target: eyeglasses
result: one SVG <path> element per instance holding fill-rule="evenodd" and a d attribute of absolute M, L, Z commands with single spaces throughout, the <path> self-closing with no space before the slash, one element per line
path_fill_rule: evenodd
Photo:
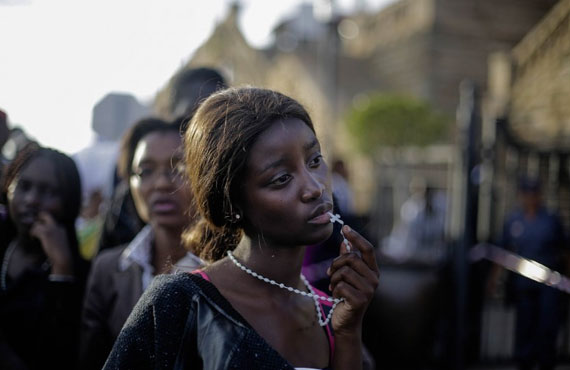
<path fill-rule="evenodd" d="M 136 178 L 140 180 L 140 182 L 146 184 L 155 182 L 159 179 L 161 175 L 165 175 L 169 181 L 175 183 L 179 183 L 183 182 L 184 178 L 184 163 L 178 163 L 172 167 L 172 166 L 165 167 L 161 166 L 142 166 L 134 170 L 131 176 Z"/>

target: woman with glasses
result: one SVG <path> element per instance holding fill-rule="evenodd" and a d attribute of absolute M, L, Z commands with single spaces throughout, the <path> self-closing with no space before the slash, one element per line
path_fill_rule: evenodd
<path fill-rule="evenodd" d="M 128 245 L 105 250 L 95 259 L 88 281 L 82 317 L 80 363 L 80 369 L 101 369 L 116 338 L 132 309 L 155 275 L 172 273 L 178 268 L 193 270 L 201 265 L 200 259 L 184 249 L 181 243 L 181 234 L 192 222 L 194 211 L 192 207 L 190 190 L 183 180 L 182 152 L 180 123 L 171 124 L 158 119 L 146 119 L 135 124 L 123 139 L 118 168 L 122 178 L 127 181 L 138 215 L 147 224 Z"/>

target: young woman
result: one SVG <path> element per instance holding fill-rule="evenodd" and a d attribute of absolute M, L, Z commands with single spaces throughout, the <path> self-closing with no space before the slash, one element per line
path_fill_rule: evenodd
<path fill-rule="evenodd" d="M 70 369 L 75 368 L 80 309 L 84 278 L 87 270 L 85 261 L 80 258 L 74 224 L 81 206 L 81 189 L 78 171 L 72 159 L 59 152 L 32 144 L 20 152 L 6 170 L 2 189 L 7 201 L 8 216 L 0 226 L 0 369 L 43 369 L 47 368 Z"/>
<path fill-rule="evenodd" d="M 322 242 L 328 238 L 333 230 L 329 213 L 333 206 L 329 171 L 323 159 L 310 117 L 300 103 L 277 92 L 254 88 L 227 89 L 209 97 L 196 112 L 186 135 L 186 166 L 196 203 L 202 219 L 188 234 L 188 244 L 203 258 L 213 262 L 201 271 L 173 275 L 157 280 L 140 301 L 124 327 L 106 364 L 106 369 L 138 368 L 187 369 L 277 369 L 310 368 L 357 369 L 361 367 L 361 333 L 363 316 L 378 283 L 378 269 L 371 244 L 347 226 L 342 229 L 352 248 L 339 245 L 340 255 L 329 268 L 333 298 L 328 299 L 307 283 L 300 273 L 306 246 Z"/>
<path fill-rule="evenodd" d="M 181 240 L 182 231 L 192 223 L 193 215 L 190 190 L 182 180 L 184 169 L 181 165 L 183 153 L 180 124 L 171 124 L 158 119 L 145 119 L 137 123 L 127 132 L 122 145 L 119 168 L 122 178 L 129 183 L 129 189 L 139 217 L 147 224 L 130 243 L 103 251 L 95 260 L 88 281 L 82 316 L 81 334 L 80 369 L 101 369 L 123 325 L 136 303 L 155 275 L 172 272 L 178 265 L 193 269 L 200 267 L 203 261 L 183 248 Z"/>

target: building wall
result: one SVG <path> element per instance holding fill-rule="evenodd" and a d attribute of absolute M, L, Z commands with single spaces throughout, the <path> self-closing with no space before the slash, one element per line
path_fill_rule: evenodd
<path fill-rule="evenodd" d="M 549 150 L 570 151 L 570 92 L 570 0 L 562 0 L 548 15 L 513 51 L 514 75 L 511 98 L 511 107 L 509 117 L 510 126 L 517 138 L 538 150 L 545 151 Z"/>
<path fill-rule="evenodd" d="M 374 15 L 360 15 L 353 17 L 360 30 L 359 36 L 353 40 L 347 40 L 343 46 L 347 54 L 364 57 L 371 56 L 376 76 L 382 83 L 378 90 L 407 93 L 430 102 L 440 109 L 450 114 L 454 114 L 457 106 L 459 85 L 462 80 L 469 79 L 475 82 L 482 88 L 486 88 L 487 72 L 487 59 L 490 53 L 503 50 L 511 50 L 524 36 L 548 11 L 557 0 L 401 0 Z"/>
<path fill-rule="evenodd" d="M 480 0 L 476 1 L 466 0 L 436 0 L 436 18 L 433 33 L 431 78 L 432 84 L 431 92 L 435 105 L 450 113 L 454 112 L 458 102 L 458 91 L 460 82 L 465 79 L 473 80 L 483 91 L 487 86 L 487 60 L 490 54 L 497 51 L 511 50 L 524 36 L 550 9 L 557 0 Z"/>

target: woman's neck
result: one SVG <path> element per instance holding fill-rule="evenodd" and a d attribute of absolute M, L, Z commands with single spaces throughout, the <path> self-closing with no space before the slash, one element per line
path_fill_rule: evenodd
<path fill-rule="evenodd" d="M 269 245 L 258 240 L 253 240 L 244 235 L 233 253 L 236 258 L 246 267 L 267 278 L 275 280 L 276 282 L 295 287 L 301 284 L 299 278 L 301 271 L 305 250 L 305 246 L 291 247 L 275 246 Z"/>
<path fill-rule="evenodd" d="M 182 228 L 167 228 L 153 225 L 154 243 L 152 262 L 155 269 L 156 274 L 168 273 L 173 265 L 179 260 L 186 255 L 186 251 L 181 244 L 181 238 Z"/>

